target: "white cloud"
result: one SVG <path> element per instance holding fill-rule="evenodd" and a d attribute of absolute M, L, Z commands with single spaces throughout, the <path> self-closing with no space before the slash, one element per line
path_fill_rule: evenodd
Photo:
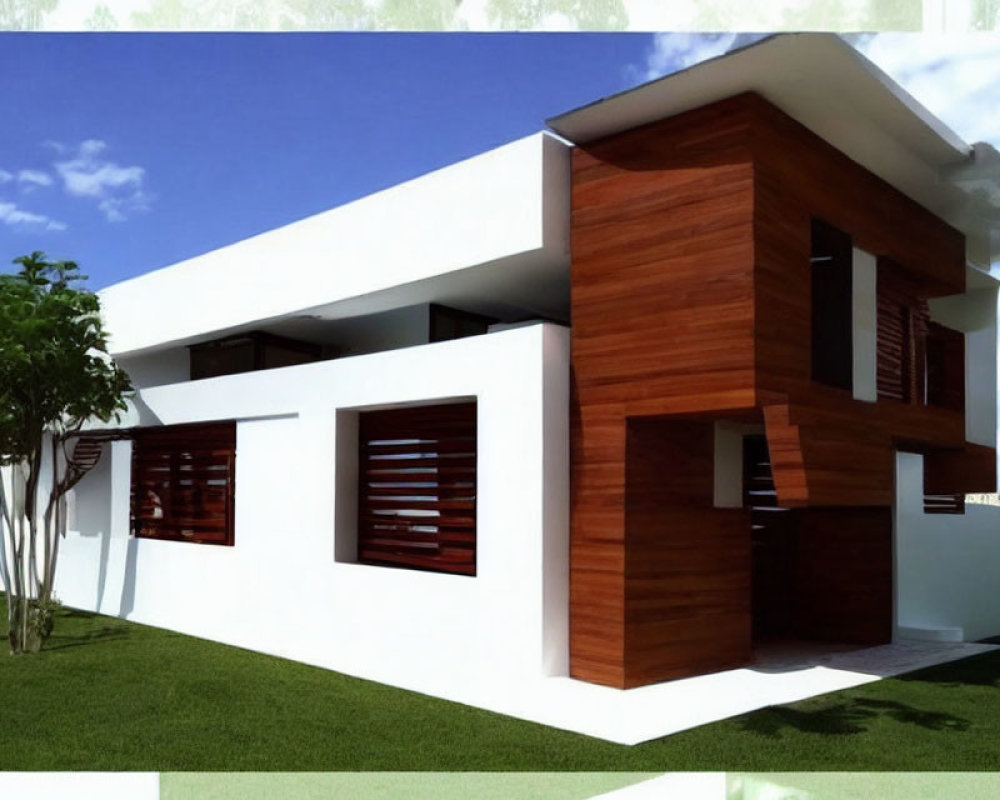
<path fill-rule="evenodd" d="M 14 175 L 13 174 L 2 169 L 0 169 L 0 184 L 8 182 L 14 179 Z"/>
<path fill-rule="evenodd" d="M 1000 37 L 988 34 L 946 35 L 897 34 L 885 33 L 858 41 L 858 49 L 901 85 L 931 112 L 968 142 L 985 141 L 1000 147 Z"/>
<path fill-rule="evenodd" d="M 139 166 L 122 166 L 102 156 L 108 147 L 105 141 L 91 139 L 80 142 L 71 158 L 56 162 L 54 166 L 61 178 L 66 192 L 73 196 L 96 200 L 99 208 L 109 221 L 118 222 L 125 220 L 128 212 L 149 210 L 149 194 L 144 190 L 145 170 Z M 66 153 L 72 150 L 55 142 L 48 142 L 59 153 Z"/>
<path fill-rule="evenodd" d="M 737 37 L 736 33 L 702 34 L 683 33 L 679 34 L 655 34 L 653 47 L 648 54 L 640 77 L 646 81 L 655 79 L 724 53 L 731 49 Z"/>
<path fill-rule="evenodd" d="M 26 184 L 30 186 L 51 186 L 53 182 L 53 178 L 47 173 L 39 170 L 23 169 L 18 172 L 17 177 L 18 182 L 22 184 Z"/>
<path fill-rule="evenodd" d="M 947 35 L 884 33 L 869 36 L 849 37 L 855 46 L 929 110 L 968 142 L 984 141 L 1000 147 L 1000 75 L 1000 37 L 990 34 Z M 655 35 L 653 44 L 643 64 L 630 70 L 630 78 L 645 81 L 652 80 L 745 45 L 761 36 L 757 35 L 679 33 Z"/>
<path fill-rule="evenodd" d="M 14 202 L 0 201 L 0 222 L 12 227 L 19 226 L 41 226 L 48 230 L 62 231 L 66 229 L 66 225 L 45 215 L 30 212 L 20 208 Z"/>

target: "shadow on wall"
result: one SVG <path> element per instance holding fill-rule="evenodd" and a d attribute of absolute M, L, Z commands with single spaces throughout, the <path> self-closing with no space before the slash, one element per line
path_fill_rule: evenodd
<path fill-rule="evenodd" d="M 126 618 L 131 613 L 134 607 L 136 575 L 137 547 L 137 541 L 135 537 L 130 535 L 127 541 L 125 560 L 125 565 L 119 610 L 119 617 Z"/>
<path fill-rule="evenodd" d="M 106 443 L 96 465 L 75 488 L 75 523 L 71 526 L 79 537 L 92 540 L 98 551 L 96 582 L 93 595 L 93 608 L 98 611 L 123 616 L 131 612 L 134 605 L 136 572 L 136 541 L 125 532 L 113 536 L 112 527 L 112 483 L 113 475 L 110 443 Z M 117 581 L 121 578 L 120 598 L 116 605 Z"/>

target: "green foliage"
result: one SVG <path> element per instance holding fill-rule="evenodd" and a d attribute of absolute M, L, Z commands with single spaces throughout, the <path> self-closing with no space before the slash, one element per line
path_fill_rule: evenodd
<path fill-rule="evenodd" d="M 133 388 L 127 374 L 109 359 L 97 295 L 73 285 L 85 278 L 73 261 L 48 261 L 40 251 L 14 260 L 21 268 L 18 273 L 0 275 L 0 467 L 7 467 L 12 497 L 6 497 L 6 481 L 0 481 L 0 581 L 10 596 L 7 618 L 11 653 L 37 652 L 51 633 L 57 604 L 52 593 L 59 541 L 65 530 L 65 514 L 59 512 L 67 486 L 66 458 L 59 459 L 58 444 L 65 433 L 78 430 L 89 420 L 108 421 L 126 409 L 126 398 Z M 47 501 L 43 503 L 38 491 L 46 436 L 51 437 L 53 478 Z"/>
<path fill-rule="evenodd" d="M 105 422 L 126 408 L 125 397 L 132 387 L 127 374 L 111 362 L 100 317 L 98 297 L 90 291 L 74 287 L 74 283 L 86 278 L 71 261 L 49 262 L 40 251 L 14 260 L 22 267 L 19 273 L 0 275 L 0 465 L 28 460 L 38 447 L 43 431 L 72 429 L 93 416 Z"/>

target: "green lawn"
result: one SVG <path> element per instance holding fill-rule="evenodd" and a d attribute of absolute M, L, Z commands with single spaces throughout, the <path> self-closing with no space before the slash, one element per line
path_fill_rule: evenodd
<path fill-rule="evenodd" d="M 36 656 L 10 657 L 0 650 L 0 770 L 114 770 L 234 770 L 609 771 L 1000 770 L 1000 654 L 990 654 L 790 705 L 770 708 L 634 747 L 620 746 L 268 656 L 102 616 L 69 610 L 62 612 L 47 650 Z"/>

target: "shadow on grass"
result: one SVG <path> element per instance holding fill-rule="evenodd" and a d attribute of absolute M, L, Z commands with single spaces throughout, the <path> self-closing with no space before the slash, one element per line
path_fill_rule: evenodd
<path fill-rule="evenodd" d="M 129 631 L 119 627 L 108 626 L 73 634 L 65 634 L 53 633 L 42 650 L 49 651 L 58 650 L 110 641 L 125 639 L 130 635 Z"/>
<path fill-rule="evenodd" d="M 916 681 L 954 686 L 967 685 L 976 685 L 1000 689 L 1000 651 L 994 651 L 897 676 L 895 680 L 908 681 Z"/>
<path fill-rule="evenodd" d="M 881 716 L 888 717 L 898 722 L 915 725 L 933 731 L 965 731 L 970 725 L 968 720 L 949 714 L 918 709 L 898 702 L 868 698 L 859 698 L 816 710 L 802 710 L 789 707 L 774 707 L 765 709 L 750 715 L 743 720 L 741 726 L 743 730 L 778 739 L 785 730 L 834 736 L 854 735 L 864 733 L 867 729 L 867 724 Z"/>
<path fill-rule="evenodd" d="M 78 609 L 66 608 L 59 609 L 56 619 L 63 618 L 96 619 L 99 615 L 93 612 Z"/>

